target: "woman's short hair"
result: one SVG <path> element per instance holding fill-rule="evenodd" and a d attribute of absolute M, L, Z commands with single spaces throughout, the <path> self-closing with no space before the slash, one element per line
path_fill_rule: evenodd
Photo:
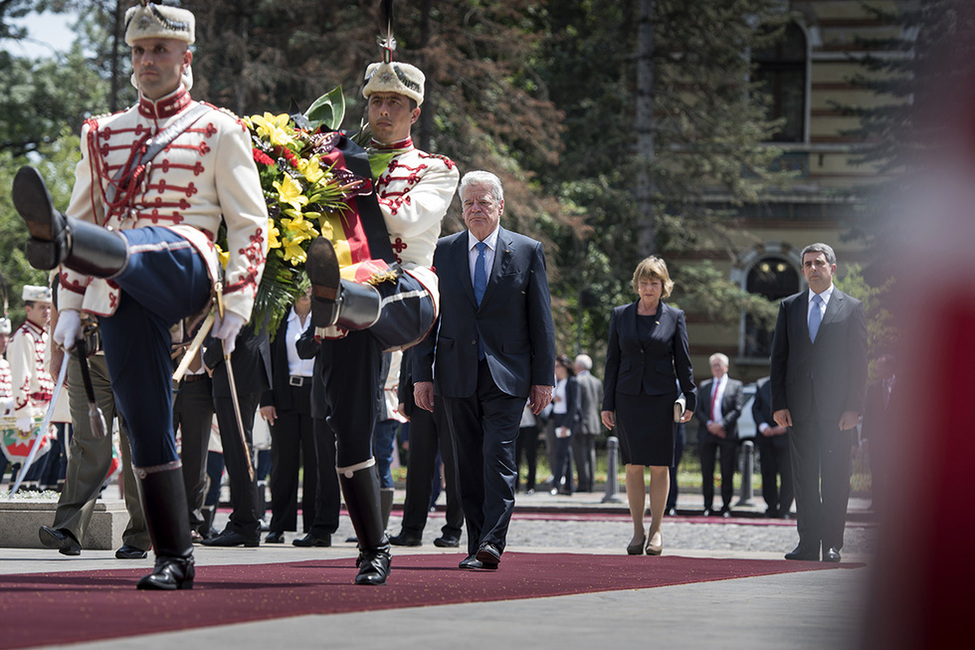
<path fill-rule="evenodd" d="M 634 272 L 632 280 L 632 287 L 635 292 L 639 293 L 639 285 L 641 281 L 659 279 L 663 285 L 662 299 L 670 296 L 674 286 L 674 282 L 670 278 L 666 263 L 661 258 L 654 256 L 649 256 L 641 261 L 637 266 Z"/>

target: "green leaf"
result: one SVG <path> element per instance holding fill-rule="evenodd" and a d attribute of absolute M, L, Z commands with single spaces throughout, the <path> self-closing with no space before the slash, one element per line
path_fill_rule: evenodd
<path fill-rule="evenodd" d="M 309 123 L 309 131 L 314 132 L 323 126 L 328 130 L 338 130 L 344 118 L 345 108 L 345 101 L 341 86 L 338 86 L 315 100 L 306 112 L 305 116 Z"/>

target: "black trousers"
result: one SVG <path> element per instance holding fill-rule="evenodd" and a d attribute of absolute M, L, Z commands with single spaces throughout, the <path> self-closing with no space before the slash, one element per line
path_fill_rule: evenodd
<path fill-rule="evenodd" d="M 780 516 L 790 511 L 794 495 L 794 489 L 789 444 L 776 444 L 760 434 L 756 438 L 757 446 L 760 456 L 762 483 L 762 494 L 771 516 Z"/>
<path fill-rule="evenodd" d="M 207 374 L 186 376 L 180 383 L 178 392 L 174 395 L 173 410 L 173 422 L 174 430 L 179 429 L 181 438 L 181 458 L 183 479 L 187 497 L 190 529 L 195 529 L 205 522 L 201 510 L 204 503 L 206 488 L 206 465 L 208 448 L 214 411 L 214 404 L 211 392 L 211 380 Z"/>
<path fill-rule="evenodd" d="M 670 486 L 666 506 L 666 510 L 676 509 L 677 500 L 679 495 L 678 468 L 682 458 L 686 442 L 685 427 L 685 423 L 678 423 L 675 440 L 674 465 L 670 467 L 669 478 Z"/>
<path fill-rule="evenodd" d="M 433 413 L 417 407 L 411 414 L 409 432 L 409 451 L 402 531 L 408 535 L 419 537 L 426 526 L 433 488 L 432 483 L 435 476 L 438 451 L 443 460 L 446 489 L 446 522 L 441 531 L 445 537 L 460 538 L 464 521 L 464 515 L 460 500 L 454 461 L 453 446 L 441 399 L 437 396 Z"/>
<path fill-rule="evenodd" d="M 518 436 L 526 396 L 517 397 L 506 394 L 497 387 L 484 360 L 478 364 L 478 384 L 474 395 L 461 398 L 443 398 L 446 413 L 454 444 L 462 503 L 467 527 L 469 554 L 475 554 L 482 543 L 492 543 L 503 551 L 506 543 L 506 536 L 514 506 L 515 465 L 515 442 Z"/>
<path fill-rule="evenodd" d="M 239 434 L 232 399 L 230 396 L 213 398 L 223 451 L 223 456 L 229 482 L 232 510 L 227 529 L 251 538 L 259 538 L 260 530 L 257 488 L 256 481 L 250 478 L 247 468 L 247 456 Z M 240 408 L 248 450 L 252 449 L 253 439 L 252 435 L 254 419 L 261 393 L 239 393 Z"/>
<path fill-rule="evenodd" d="M 846 513 L 849 498 L 852 467 L 851 453 L 854 441 L 855 430 L 839 431 L 836 421 L 827 422 L 815 420 L 795 421 L 789 434 L 791 459 L 797 511 L 797 528 L 801 544 L 810 547 L 815 547 L 821 542 L 823 547 L 841 549 L 843 545 Z"/>
<path fill-rule="evenodd" d="M 297 531 L 299 468 L 304 467 L 302 483 L 302 508 L 303 530 L 309 531 L 315 517 L 315 504 L 318 486 L 318 465 L 310 406 L 311 394 L 311 378 L 301 386 L 290 386 L 290 392 L 293 408 L 286 410 L 277 410 L 277 419 L 270 428 L 271 444 L 271 466 L 270 481 L 272 518 L 268 529 L 273 532 Z"/>
<path fill-rule="evenodd" d="M 306 531 L 318 537 L 324 537 L 332 534 L 338 529 L 341 497 L 338 476 L 336 472 L 336 444 L 335 435 L 325 418 L 313 418 L 313 427 L 315 455 L 317 463 L 317 487 L 315 493 L 315 517 Z"/>
<path fill-rule="evenodd" d="M 733 483 L 737 457 L 738 441 L 722 439 L 707 432 L 699 442 L 702 477 L 702 490 L 704 501 L 704 506 L 707 510 L 712 508 L 714 496 L 714 473 L 716 461 L 715 456 L 720 449 L 721 495 L 723 508 L 730 508 L 733 495 L 734 485 Z"/>
<path fill-rule="evenodd" d="M 519 435 L 516 443 L 516 490 L 520 481 L 520 471 L 521 459 L 524 455 L 527 465 L 527 469 L 526 490 L 534 490 L 536 483 L 538 439 L 539 431 L 538 426 L 520 427 Z"/>

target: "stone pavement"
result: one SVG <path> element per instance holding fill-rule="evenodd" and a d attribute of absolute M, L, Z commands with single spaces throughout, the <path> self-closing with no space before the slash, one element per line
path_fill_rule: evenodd
<path fill-rule="evenodd" d="M 852 499 L 843 563 L 868 563 L 864 566 L 645 589 L 484 603 L 475 603 L 324 616 L 307 616 L 81 644 L 75 648 L 162 650 L 179 645 L 189 648 L 278 648 L 286 645 L 365 648 L 495 648 L 503 644 L 567 650 L 614 647 L 800 649 L 857 647 L 866 605 L 869 563 L 878 527 L 871 520 L 866 500 Z M 518 496 L 507 549 L 525 552 L 622 554 L 632 532 L 625 503 L 603 504 L 601 493 L 560 496 L 539 493 Z M 780 560 L 797 542 L 794 521 L 768 520 L 757 516 L 765 509 L 758 496 L 752 504 L 734 507 L 732 519 L 704 518 L 695 515 L 702 507 L 701 495 L 683 492 L 678 502 L 679 517 L 667 518 L 664 525 L 664 554 L 691 557 L 730 557 Z M 349 580 L 354 576 L 355 545 L 343 542 L 353 529 L 344 514 L 332 548 L 299 549 L 289 545 L 294 533 L 286 534 L 287 544 L 245 549 L 196 548 L 197 565 L 288 562 L 325 558 L 350 558 Z M 84 551 L 80 557 L 68 558 L 48 549 L 0 549 L 0 574 L 103 569 L 152 565 L 152 559 L 120 562 L 111 551 Z M 396 556 L 417 553 L 459 553 L 456 549 L 438 549 L 431 544 L 444 520 L 441 511 L 432 513 L 420 548 L 394 547 L 394 581 Z M 395 509 L 389 525 L 391 533 L 398 533 L 401 513 Z M 401 505 L 404 494 L 398 489 L 395 502 Z M 217 521 L 221 525 L 229 514 L 223 511 Z"/>

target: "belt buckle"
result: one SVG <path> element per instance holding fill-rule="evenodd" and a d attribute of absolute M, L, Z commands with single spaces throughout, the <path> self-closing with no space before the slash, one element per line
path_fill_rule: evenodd
<path fill-rule="evenodd" d="M 290 386 L 300 387 L 304 385 L 305 378 L 302 376 L 290 376 L 289 381 Z"/>

